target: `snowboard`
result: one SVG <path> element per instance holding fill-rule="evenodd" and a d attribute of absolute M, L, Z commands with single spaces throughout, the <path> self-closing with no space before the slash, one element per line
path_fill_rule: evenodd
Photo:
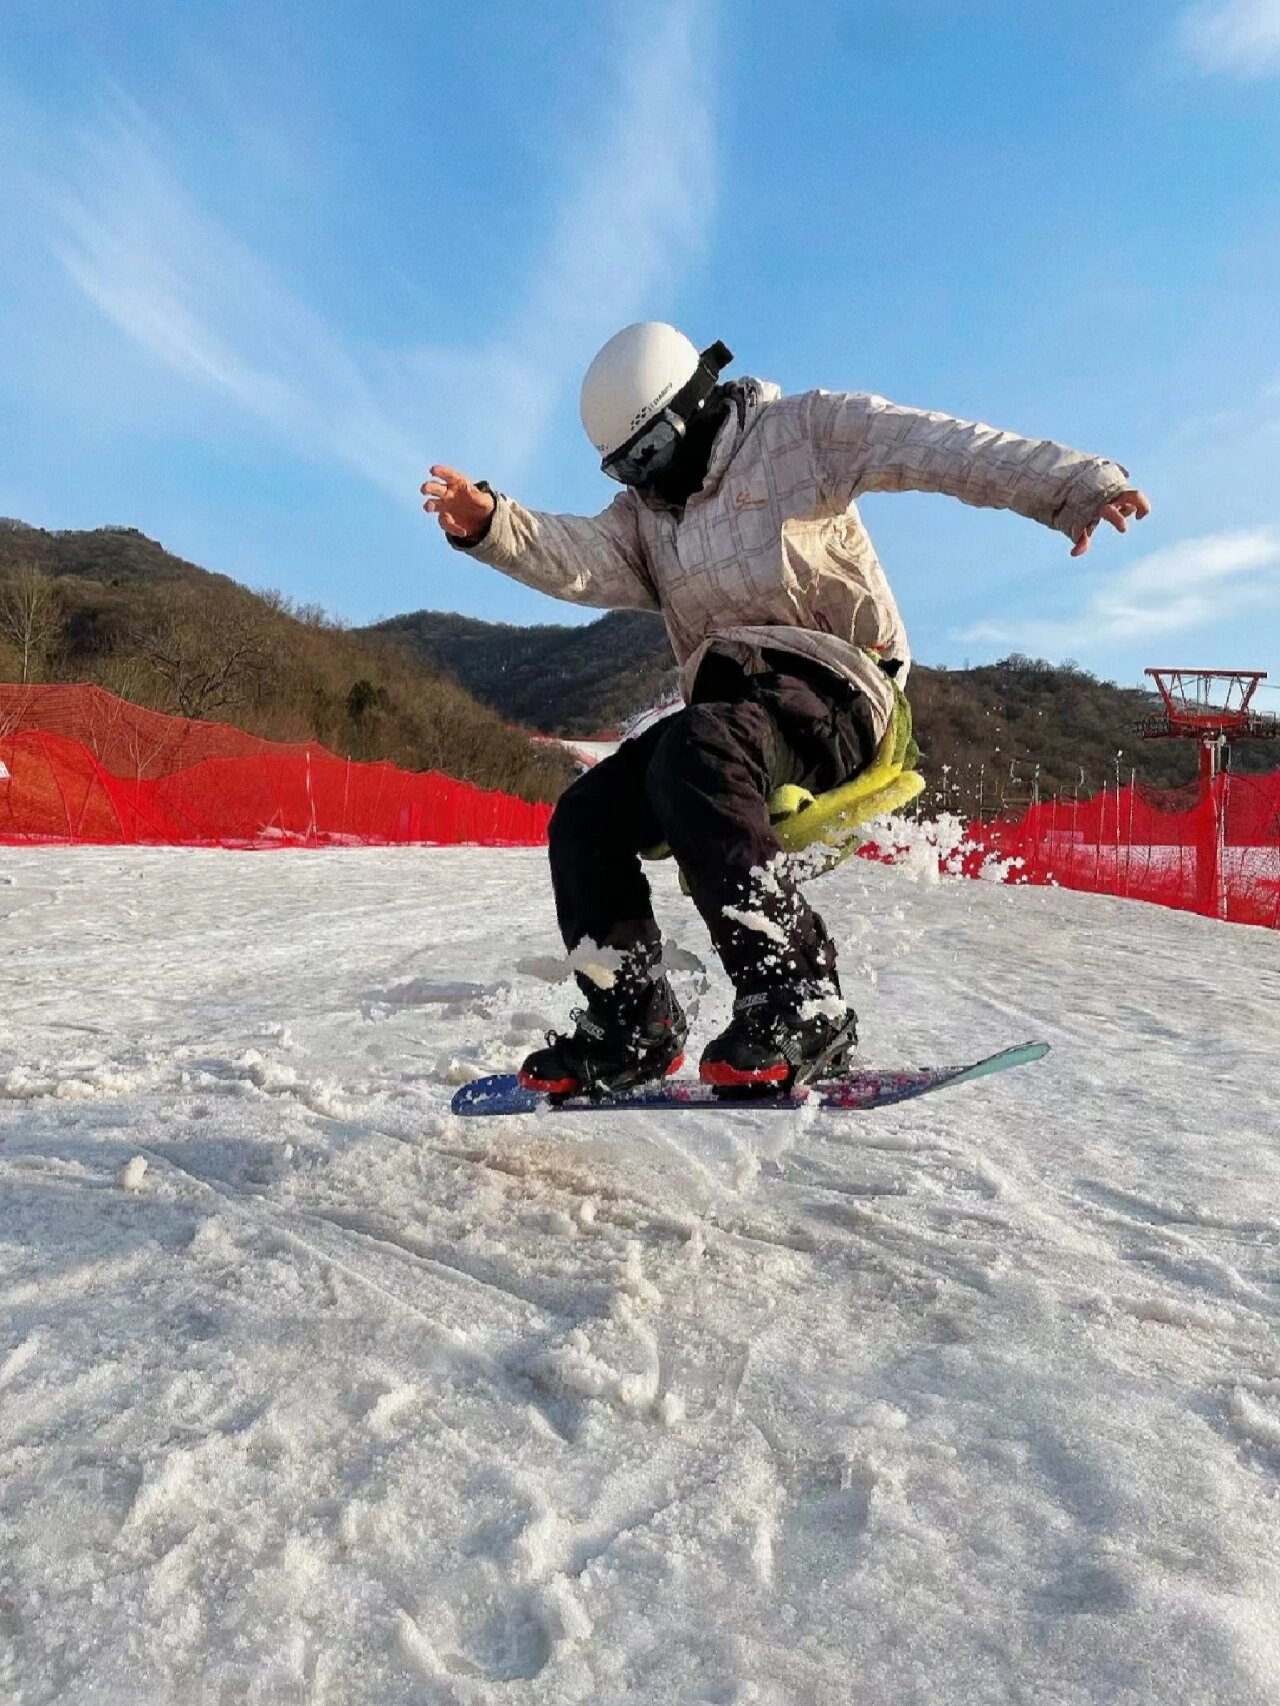
<path fill-rule="evenodd" d="M 461 1087 L 451 1101 L 452 1112 L 468 1118 L 528 1114 L 544 1110 L 590 1113 L 677 1111 L 695 1109 L 720 1111 L 788 1111 L 811 1105 L 834 1112 L 867 1111 L 905 1101 L 1039 1060 L 1049 1052 L 1049 1044 L 1030 1041 L 965 1065 L 896 1069 L 865 1066 L 835 1077 L 801 1085 L 786 1095 L 723 1096 L 699 1081 L 674 1077 L 596 1100 L 584 1096 L 556 1098 L 522 1088 L 514 1074 L 483 1076 Z"/>

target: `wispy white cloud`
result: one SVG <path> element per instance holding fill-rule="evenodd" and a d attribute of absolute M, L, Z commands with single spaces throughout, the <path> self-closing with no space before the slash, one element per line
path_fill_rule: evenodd
<path fill-rule="evenodd" d="M 582 136 L 566 169 L 559 210 L 541 252 L 532 256 L 514 306 L 484 347 L 361 348 L 272 272 L 271 265 L 207 212 L 167 164 L 164 141 L 137 107 L 117 96 L 106 119 L 73 140 L 68 154 L 38 180 L 56 254 L 77 287 L 126 337 L 182 380 L 274 432 L 296 452 L 314 460 L 338 462 L 402 500 L 412 500 L 426 458 L 496 457 L 509 472 L 528 460 L 555 406 L 600 341 L 625 321 L 665 301 L 705 232 L 714 203 L 714 124 L 697 36 L 706 10 L 693 0 L 671 0 L 615 43 L 612 85 L 605 90 L 594 133 Z"/>
<path fill-rule="evenodd" d="M 221 397 L 283 437 L 305 455 L 325 454 L 381 484 L 397 477 L 413 447 L 405 425 L 389 415 L 339 335 L 244 245 L 205 214 L 164 163 L 161 144 L 137 109 L 117 96 L 112 114 L 96 131 L 83 133 L 68 182 L 46 186 L 55 253 L 86 297 L 125 334 L 181 378 Z"/>
<path fill-rule="evenodd" d="M 455 352 L 419 351 L 409 377 L 451 391 L 459 440 L 468 444 L 483 432 L 507 462 L 520 463 L 541 435 L 548 415 L 571 379 L 574 384 L 603 340 L 632 318 L 654 317 L 654 304 L 668 301 L 678 277 L 701 248 L 715 202 L 715 112 L 706 67 L 713 62 L 706 34 L 714 8 L 695 0 L 669 0 L 666 5 L 635 17 L 614 43 L 613 76 L 595 133 L 582 136 L 577 154 L 582 164 L 569 183 L 539 262 L 515 311 L 483 351 L 472 352 L 466 383 Z"/>
<path fill-rule="evenodd" d="M 567 346 L 592 352 L 616 326 L 619 297 L 625 294 L 629 312 L 636 311 L 656 288 L 665 289 L 667 274 L 697 248 L 714 200 L 714 121 L 707 91 L 707 66 L 714 62 L 701 35 L 706 6 L 673 4 L 620 46 L 618 86 L 610 92 L 611 111 L 605 134 L 588 142 L 584 151 L 590 162 L 563 205 L 544 263 L 512 330 L 516 341 L 552 368 Z"/>
<path fill-rule="evenodd" d="M 1248 78 L 1258 78 L 1280 70 L 1280 0 L 1195 0 L 1180 13 L 1179 35 L 1182 46 L 1203 69 Z"/>
<path fill-rule="evenodd" d="M 1263 528 L 1191 538 L 1143 557 L 1093 590 L 1079 611 L 1066 619 L 1032 617 L 1005 622 L 975 624 L 956 637 L 977 644 L 1006 645 L 1042 656 L 1059 657 L 1080 652 L 1100 652 L 1113 647 L 1211 628 L 1253 607 L 1273 606 L 1280 591 L 1280 528 Z"/>

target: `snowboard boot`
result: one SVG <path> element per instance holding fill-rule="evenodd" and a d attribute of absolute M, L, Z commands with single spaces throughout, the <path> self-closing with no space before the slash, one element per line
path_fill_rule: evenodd
<path fill-rule="evenodd" d="M 841 998 L 838 981 L 833 976 L 830 981 L 793 983 L 741 996 L 735 1003 L 732 1023 L 703 1050 L 699 1077 L 725 1097 L 788 1093 L 796 1084 L 840 1073 L 857 1041 L 856 1014 Z"/>
<path fill-rule="evenodd" d="M 587 1007 L 574 1011 L 575 1030 L 568 1034 L 547 1032 L 547 1045 L 528 1056 L 519 1072 L 519 1083 L 525 1088 L 559 1098 L 580 1094 L 597 1098 L 675 1073 L 683 1063 L 688 1022 L 664 974 L 655 970 L 656 955 L 632 954 L 625 961 L 608 990 L 580 977 L 579 982 L 587 996 Z"/>

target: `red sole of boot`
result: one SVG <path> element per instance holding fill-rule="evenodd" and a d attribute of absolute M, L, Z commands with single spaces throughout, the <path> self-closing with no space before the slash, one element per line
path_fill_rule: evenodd
<path fill-rule="evenodd" d="M 576 1079 L 546 1080 L 522 1072 L 517 1075 L 521 1088 L 538 1094 L 557 1095 L 568 1095 L 579 1089 L 580 1085 Z"/>
<path fill-rule="evenodd" d="M 580 1091 L 582 1087 L 577 1079 L 542 1080 L 523 1072 L 518 1075 L 518 1081 L 521 1087 L 535 1093 L 553 1096 L 570 1096 Z M 670 1064 L 665 1070 L 664 1076 L 669 1076 L 679 1071 L 686 1061 L 683 1051 Z"/>
<path fill-rule="evenodd" d="M 727 1063 L 711 1061 L 700 1064 L 699 1073 L 701 1081 L 717 1087 L 749 1087 L 753 1085 L 768 1085 L 786 1083 L 793 1069 L 785 1063 L 751 1072 L 735 1068 Z"/>

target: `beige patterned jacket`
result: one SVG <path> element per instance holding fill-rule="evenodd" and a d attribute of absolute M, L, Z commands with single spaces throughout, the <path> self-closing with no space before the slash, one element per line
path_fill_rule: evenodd
<path fill-rule="evenodd" d="M 866 492 L 914 490 L 947 493 L 972 505 L 1008 508 L 1074 538 L 1129 481 L 1123 467 L 1046 440 L 1033 440 L 942 414 L 896 405 L 876 395 L 812 392 L 783 397 L 777 387 L 749 378 L 732 386 L 736 406 L 715 440 L 706 479 L 681 514 L 628 488 L 593 519 L 533 511 L 500 494 L 488 533 L 467 551 L 529 586 L 589 607 L 657 609 L 663 615 L 687 696 L 707 650 L 727 651 L 756 668 L 762 647 L 800 653 L 837 671 L 867 693 L 883 732 L 893 704 L 890 683 L 862 648 L 901 662 L 900 685 L 911 662 L 906 633 L 883 569 L 853 501 Z"/>

